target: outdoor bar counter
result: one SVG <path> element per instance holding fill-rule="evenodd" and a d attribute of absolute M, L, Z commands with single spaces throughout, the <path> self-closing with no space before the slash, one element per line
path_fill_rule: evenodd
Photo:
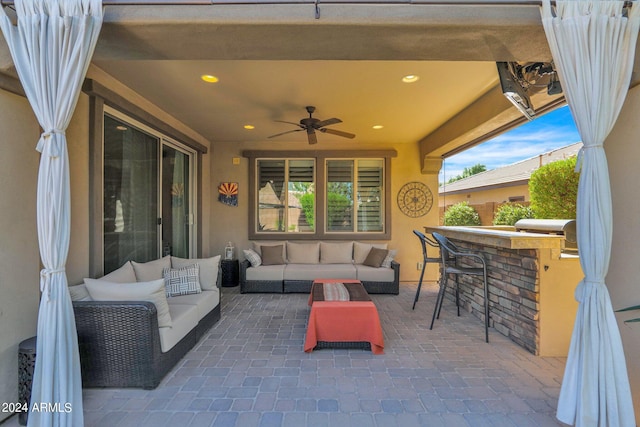
<path fill-rule="evenodd" d="M 513 227 L 446 227 L 424 227 L 427 233 L 438 232 L 451 240 L 459 249 L 480 252 L 487 262 L 490 312 L 490 335 L 496 331 L 506 336 L 535 355 L 546 356 L 567 356 L 577 305 L 574 296 L 574 290 L 583 276 L 577 255 L 562 253 L 564 236 L 522 232 L 515 231 Z M 484 320 L 484 307 L 482 281 L 470 276 L 460 276 L 460 297 L 461 307 L 480 319 Z M 455 300 L 455 282 L 450 279 L 446 297 Z M 455 312 L 443 312 L 440 317 L 455 315 Z M 479 321 L 479 332 L 482 325 Z"/>

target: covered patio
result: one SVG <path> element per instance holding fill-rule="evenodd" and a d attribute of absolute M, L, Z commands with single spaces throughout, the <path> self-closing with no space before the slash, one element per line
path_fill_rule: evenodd
<path fill-rule="evenodd" d="M 294 6 L 284 27 L 272 21 L 282 8 L 265 8 L 266 15 L 235 17 L 246 12 L 233 6 L 217 21 L 190 8 L 112 9 L 101 36 L 103 50 L 91 59 L 99 28 L 94 26 L 86 58 L 59 62 L 72 66 L 77 94 L 67 107 L 44 112 L 26 105 L 63 99 L 51 91 L 49 100 L 35 96 L 34 79 L 48 89 L 55 73 L 35 73 L 19 55 L 10 61 L 7 50 L 0 52 L 0 124 L 7 129 L 4 178 L 8 186 L 2 225 L 5 241 L 21 240 L 27 244 L 2 252 L 3 283 L 9 283 L 3 339 L 5 350 L 2 377 L 7 379 L 18 341 L 34 334 L 37 299 L 41 296 L 37 354 L 61 365 L 36 363 L 35 401 L 75 402 L 76 414 L 58 417 L 63 425 L 102 425 L 179 424 L 232 425 L 369 424 L 480 425 L 556 424 L 554 416 L 577 425 L 634 425 L 635 417 L 617 322 L 612 309 L 637 301 L 637 262 L 630 258 L 638 246 L 636 188 L 625 185 L 636 180 L 637 132 L 638 75 L 632 75 L 640 12 L 621 3 L 581 2 L 576 21 L 591 15 L 589 7 L 601 8 L 606 22 L 611 14 L 624 26 L 630 17 L 629 35 L 613 55 L 580 62 L 572 57 L 580 48 L 557 42 L 552 26 L 562 22 L 545 0 L 541 19 L 539 5 L 524 1 L 489 12 L 483 3 L 450 15 L 448 7 L 388 7 L 346 5 L 358 11 L 345 22 L 339 8 L 323 7 L 322 25 L 305 17 Z M 184 68 L 174 73 L 169 59 L 200 67 L 199 60 L 240 61 L 239 67 L 262 71 L 263 60 L 282 61 L 344 61 L 366 66 L 366 60 L 433 62 L 465 60 L 484 63 L 489 77 L 469 92 L 474 95 L 412 137 L 366 133 L 357 104 L 349 121 L 363 129 L 357 144 L 344 151 L 339 141 L 327 140 L 320 150 L 305 145 L 294 157 L 311 157 L 322 181 L 328 158 L 337 157 L 358 163 L 375 155 L 384 157 L 384 201 L 384 226 L 379 234 L 353 228 L 353 239 L 382 240 L 399 249 L 404 287 L 400 297 L 377 296 L 390 349 L 383 359 L 360 351 L 330 350 L 306 355 L 296 346 L 307 319 L 306 297 L 297 295 L 241 295 L 230 289 L 223 298 L 223 318 L 155 391 L 82 391 L 80 386 L 74 329 L 66 286 L 108 272 L 109 233 L 140 232 L 144 227 L 119 226 L 124 215 L 109 217 L 110 205 L 152 194 L 166 196 L 144 222 L 155 233 L 143 262 L 171 253 L 174 236 L 158 226 L 171 223 L 173 211 L 159 209 L 190 198 L 189 210 L 175 212 L 180 238 L 190 235 L 183 249 L 186 258 L 213 256 L 230 240 L 245 248 L 256 238 L 313 240 L 346 238 L 323 226 L 323 209 L 313 235 L 264 234 L 255 218 L 255 162 L 245 152 L 273 158 L 291 155 L 291 141 L 270 142 L 270 132 L 247 137 L 238 135 L 253 126 L 240 126 L 242 108 L 233 103 L 212 114 L 184 93 L 174 95 L 176 76 L 193 75 Z M 415 278 L 416 243 L 405 238 L 414 228 L 438 222 L 436 211 L 408 220 L 394 202 L 403 184 L 418 180 L 436 188 L 442 159 L 524 120 L 507 102 L 495 76 L 494 62 L 541 60 L 554 60 L 585 144 L 578 219 L 585 276 L 576 294 L 582 304 L 561 392 L 562 360 L 542 370 L 548 359 L 536 359 L 501 338 L 485 347 L 473 318 L 441 320 L 438 331 L 425 331 L 429 310 L 408 311 Z M 113 199 L 123 186 L 105 173 L 111 161 L 109 131 L 135 132 L 149 136 L 150 187 Z M 227 37 L 234 40 L 239 23 L 254 30 L 244 41 L 265 40 L 265 28 L 294 41 L 320 40 L 318 49 L 299 49 L 297 44 L 286 45 L 280 53 L 253 42 L 237 50 L 231 43 L 210 43 L 211 37 L 202 37 L 184 53 L 182 31 L 193 31 L 196 20 L 212 33 L 228 32 Z M 247 95 L 261 92 L 242 89 L 219 97 L 200 89 L 210 99 L 242 100 L 263 110 L 262 122 L 282 122 L 301 99 L 292 99 L 289 85 L 274 95 L 291 105 L 285 110 Z M 239 184 L 238 210 L 215 203 L 215 186 L 222 182 Z M 384 34 L 362 51 L 348 49 L 330 37 L 316 39 L 315 30 L 328 35 L 337 27 L 349 30 L 341 36 L 359 47 L 369 33 Z M 167 164 L 154 165 L 172 150 L 180 150 L 191 175 L 183 177 Z M 405 54 L 441 36 L 444 28 L 457 49 L 448 49 L 448 43 L 419 55 Z M 21 45 L 11 12 L 4 20 L 7 41 L 14 47 Z M 37 200 L 33 193 L 37 155 L 24 141 L 36 141 L 42 158 Z M 429 105 L 411 111 L 428 118 L 444 110 L 428 95 Z M 168 56 L 151 48 L 159 31 L 171 40 Z M 639 344 L 633 330 L 623 330 L 628 357 Z M 618 79 L 610 79 L 600 64 L 624 63 Z M 222 132 L 230 113 L 238 122 L 233 136 Z M 93 20 L 103 22 L 100 2 L 92 0 Z M 385 27 L 409 31 L 396 33 L 399 49 L 391 42 Z M 632 384 L 637 387 L 637 361 L 630 357 Z M 41 420 L 34 414 L 31 425 L 58 425 L 56 420 Z M 196 107 L 201 115 L 184 110 L 177 99 Z M 108 118 L 124 121 L 113 128 L 104 126 Z M 541 106 L 541 112 L 563 102 L 558 99 Z M 146 84 L 153 75 L 170 84 Z M 559 2 L 559 10 L 573 11 L 572 3 Z M 111 46 L 131 48 L 112 56 Z M 599 89 L 581 98 L 583 86 Z M 157 177 L 181 178 L 184 182 L 163 182 Z M 114 267 L 133 257 L 117 255 Z M 312 78 L 314 89 L 331 85 Z M 369 8 L 390 13 L 377 16 L 367 14 Z M 324 193 L 319 190 L 317 206 L 324 207 Z M 139 159 L 128 153 L 115 162 Z M 609 39 L 599 38 L 602 46 L 614 45 Z M 418 123 L 404 114 L 399 121 Z M 174 24 L 166 31 L 167 13 Z M 441 99 L 456 99 L 449 90 Z M 347 103 L 334 96 L 340 109 Z M 613 167 L 609 186 L 608 161 Z M 205 126 L 213 116 L 220 122 Z M 508 19 L 514 9 L 519 20 Z M 238 67 L 227 75 L 241 75 Z M 612 288 L 611 302 L 605 280 Z M 612 102 L 600 103 L 605 94 Z"/>
<path fill-rule="evenodd" d="M 85 426 L 239 426 L 329 426 L 380 427 L 443 426 L 559 426 L 555 413 L 565 359 L 536 357 L 500 334 L 492 334 L 490 344 L 484 343 L 482 322 L 465 311 L 458 319 L 453 303 L 446 300 L 440 319 L 430 332 L 429 323 L 437 289 L 433 283 L 424 288 L 415 311 L 411 310 L 416 284 L 402 284 L 399 295 L 371 295 L 379 311 L 385 338 L 385 355 L 376 355 L 364 350 L 322 349 L 307 354 L 302 350 L 309 311 L 306 294 L 239 294 L 239 288 L 223 288 L 222 318 L 197 345 L 167 376 L 156 390 L 124 389 L 87 389 L 83 390 Z M 5 425 L 18 426 L 17 417 L 12 417 Z"/>

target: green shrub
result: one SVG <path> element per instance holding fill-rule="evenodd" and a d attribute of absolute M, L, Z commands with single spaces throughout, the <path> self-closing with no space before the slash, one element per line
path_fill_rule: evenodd
<path fill-rule="evenodd" d="M 493 225 L 507 225 L 512 226 L 519 220 L 525 218 L 533 218 L 533 212 L 530 207 L 515 203 L 502 204 L 499 208 L 494 215 Z"/>
<path fill-rule="evenodd" d="M 466 202 L 460 202 L 447 209 L 444 215 L 444 226 L 476 226 L 481 225 L 481 221 L 479 215 L 475 209 Z"/>
<path fill-rule="evenodd" d="M 307 224 L 313 229 L 314 227 L 314 205 L 315 197 L 313 193 L 307 193 L 298 198 L 300 202 Z"/>
<path fill-rule="evenodd" d="M 579 173 L 575 173 L 576 160 L 576 156 L 566 159 L 553 162 L 541 167 L 532 173 L 529 182 L 529 189 L 531 201 L 531 205 L 535 218 L 544 219 L 576 219 L 577 188 L 578 190 Z"/>

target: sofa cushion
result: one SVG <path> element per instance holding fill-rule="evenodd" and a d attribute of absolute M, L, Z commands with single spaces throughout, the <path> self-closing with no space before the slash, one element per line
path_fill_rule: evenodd
<path fill-rule="evenodd" d="M 150 301 L 156 306 L 159 328 L 172 327 L 172 319 L 169 312 L 169 308 L 165 292 L 164 280 L 162 279 L 147 282 L 121 283 L 113 283 L 95 279 L 85 278 L 84 281 L 91 298 L 96 301 Z"/>
<path fill-rule="evenodd" d="M 357 271 L 357 279 L 361 281 L 378 282 L 393 282 L 395 277 L 394 274 L 394 270 L 390 268 L 377 268 L 364 265 L 356 265 L 355 267 Z"/>
<path fill-rule="evenodd" d="M 160 259 L 142 263 L 131 261 L 131 263 L 135 272 L 136 281 L 141 282 L 146 282 L 164 278 L 163 277 L 163 272 L 164 268 L 171 268 L 170 256 L 166 256 Z"/>
<path fill-rule="evenodd" d="M 202 319 L 218 305 L 220 301 L 220 292 L 218 288 L 214 290 L 204 290 L 198 294 L 191 294 L 168 298 L 168 302 L 170 309 L 172 305 L 176 304 L 191 305 L 195 305 L 198 313 L 198 321 Z"/>
<path fill-rule="evenodd" d="M 385 259 L 388 253 L 387 249 L 382 249 L 373 247 L 365 259 L 362 264 L 366 266 L 376 267 L 380 267 L 382 263 Z"/>
<path fill-rule="evenodd" d="M 354 242 L 354 254 L 353 258 L 355 264 L 362 264 L 366 258 L 370 251 L 372 247 L 375 247 L 383 249 L 387 249 L 387 243 L 379 244 L 371 244 L 358 242 Z"/>
<path fill-rule="evenodd" d="M 353 261 L 353 242 L 320 242 L 320 264 L 351 264 Z"/>
<path fill-rule="evenodd" d="M 251 267 L 246 270 L 246 280 L 253 281 L 282 281 L 284 278 L 284 271 L 286 265 L 282 264 L 283 265 L 272 265 L 266 266 L 262 265 L 258 267 Z"/>
<path fill-rule="evenodd" d="M 283 250 L 281 245 L 274 246 L 261 246 L 262 255 L 261 253 L 262 265 L 266 266 L 271 265 L 279 265 L 286 264 L 282 256 Z"/>
<path fill-rule="evenodd" d="M 356 279 L 356 270 L 353 264 L 287 264 L 287 265 L 284 271 L 284 280 L 313 280 L 321 278 L 331 278 Z"/>
<path fill-rule="evenodd" d="M 87 289 L 85 283 L 77 285 L 67 287 L 68 288 L 70 295 L 72 301 L 91 301 L 92 299 Z"/>
<path fill-rule="evenodd" d="M 307 243 L 287 242 L 287 255 L 288 263 L 299 264 L 318 264 L 320 256 L 320 247 L 319 242 Z"/>
<path fill-rule="evenodd" d="M 138 281 L 136 277 L 134 269 L 131 262 L 128 261 L 119 268 L 104 276 L 100 279 L 102 280 L 115 283 L 130 283 Z"/>
<path fill-rule="evenodd" d="M 262 260 L 260 256 L 255 250 L 251 249 L 242 250 L 246 260 L 247 259 L 250 263 L 252 268 L 253 267 L 257 267 L 261 265 L 262 264 Z"/>
<path fill-rule="evenodd" d="M 202 293 L 199 277 L 199 271 L 200 269 L 198 264 L 194 264 L 180 268 L 165 268 L 163 271 L 163 276 L 165 283 L 166 297 L 174 297 L 184 295 Z"/>
<path fill-rule="evenodd" d="M 217 279 L 218 281 L 218 273 L 221 256 L 217 254 L 217 256 L 207 258 L 189 259 L 182 258 L 171 256 L 171 266 L 174 268 L 180 268 L 198 263 L 199 267 L 199 277 L 200 285 L 202 290 L 212 290 L 218 288 Z"/>
<path fill-rule="evenodd" d="M 199 320 L 197 308 L 195 305 L 182 304 L 172 304 L 169 308 L 170 315 L 173 320 L 173 326 L 170 328 L 160 328 L 159 332 L 160 338 L 161 350 L 163 353 L 168 351 L 193 329 L 197 326 Z"/>

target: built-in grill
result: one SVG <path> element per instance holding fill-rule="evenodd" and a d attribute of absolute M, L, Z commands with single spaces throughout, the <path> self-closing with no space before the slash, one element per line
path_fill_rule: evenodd
<path fill-rule="evenodd" d="M 522 219 L 516 222 L 515 227 L 517 231 L 526 232 L 545 234 L 563 235 L 565 237 L 564 242 L 564 249 L 566 252 L 577 253 L 578 250 L 577 245 L 576 221 L 573 219 L 569 220 L 551 219 Z"/>

